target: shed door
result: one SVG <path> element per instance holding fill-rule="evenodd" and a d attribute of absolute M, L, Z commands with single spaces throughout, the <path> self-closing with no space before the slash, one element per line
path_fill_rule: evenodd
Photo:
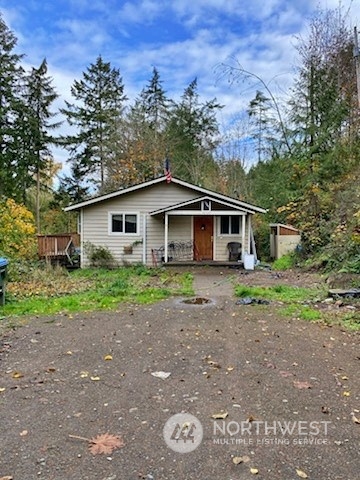
<path fill-rule="evenodd" d="M 213 216 L 202 216 L 200 217 L 194 217 L 194 240 L 195 244 L 198 254 L 200 260 L 213 260 Z"/>

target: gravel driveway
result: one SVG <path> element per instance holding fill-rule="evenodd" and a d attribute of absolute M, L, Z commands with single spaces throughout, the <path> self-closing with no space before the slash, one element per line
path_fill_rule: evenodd
<path fill-rule="evenodd" d="M 273 305 L 239 306 L 232 296 L 232 282 L 239 273 L 217 271 L 195 273 L 196 296 L 209 298 L 212 302 L 202 305 L 183 304 L 180 299 L 169 299 L 150 306 L 120 305 L 118 311 L 28 319 L 26 324 L 0 338 L 0 429 L 0 477 L 18 480 L 134 480 L 195 479 L 218 480 L 243 479 L 294 480 L 301 478 L 316 480 L 358 480 L 360 468 L 359 446 L 360 432 L 360 360 L 359 335 L 341 329 L 280 317 Z M 94 455 L 89 452 L 87 441 L 69 437 L 73 435 L 90 439 L 104 433 L 120 436 L 125 445 L 109 454 Z M 178 424 L 184 435 L 163 438 L 163 428 L 170 417 L 180 413 L 193 415 L 202 429 L 189 434 L 191 425 L 186 422 Z M 272 282 L 282 283 L 284 279 L 271 277 Z M 252 273 L 255 283 L 259 278 Z"/>

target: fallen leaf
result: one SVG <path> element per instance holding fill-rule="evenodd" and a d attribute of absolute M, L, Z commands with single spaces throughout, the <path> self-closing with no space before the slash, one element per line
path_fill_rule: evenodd
<path fill-rule="evenodd" d="M 2 476 L 1 478 L 0 476 L 0 480 L 13 480 L 13 477 L 11 476 Z"/>
<path fill-rule="evenodd" d="M 250 468 L 250 473 L 255 475 L 259 473 L 259 470 L 256 468 Z"/>
<path fill-rule="evenodd" d="M 299 477 L 304 479 L 308 478 L 308 475 L 303 471 L 299 469 L 296 469 L 296 472 Z"/>
<path fill-rule="evenodd" d="M 105 454 L 111 454 L 113 450 L 123 447 L 124 443 L 122 439 L 118 436 L 116 436 L 106 433 L 98 436 L 91 439 L 89 447 L 90 451 L 93 455 L 104 453 Z"/>
<path fill-rule="evenodd" d="M 251 423 L 251 422 L 255 421 L 255 417 L 252 415 L 250 415 L 247 419 L 247 423 Z"/>
<path fill-rule="evenodd" d="M 109 361 L 113 359 L 112 355 L 110 354 L 106 355 L 105 355 L 104 359 L 105 361 Z"/>
<path fill-rule="evenodd" d="M 233 366 L 229 366 L 228 368 L 227 366 L 227 371 L 230 372 L 234 370 L 234 367 Z"/>
<path fill-rule="evenodd" d="M 343 394 L 343 396 L 348 397 L 349 397 L 351 393 L 349 392 L 351 391 L 344 391 Z"/>
<path fill-rule="evenodd" d="M 12 374 L 12 378 L 16 379 L 21 378 L 24 376 L 21 372 L 15 371 Z"/>
<path fill-rule="evenodd" d="M 348 380 L 348 377 L 345 375 L 344 375 L 340 377 L 342 378 L 340 379 L 344 380 Z"/>
<path fill-rule="evenodd" d="M 46 369 L 46 372 L 51 373 L 56 372 L 56 369 L 54 367 L 50 367 Z"/>
<path fill-rule="evenodd" d="M 240 464 L 241 463 L 248 463 L 246 462 L 250 461 L 250 457 L 246 456 L 242 456 L 240 457 L 236 456 L 232 458 L 232 462 L 236 465 Z"/>
<path fill-rule="evenodd" d="M 322 413 L 327 414 L 329 414 L 330 411 L 328 407 L 324 406 L 322 406 L 321 409 Z"/>
<path fill-rule="evenodd" d="M 73 354 L 72 351 L 70 351 L 70 350 L 66 352 L 66 355 L 72 355 Z"/>
<path fill-rule="evenodd" d="M 157 371 L 155 372 L 151 372 L 151 375 L 157 378 L 159 378 L 164 380 L 168 378 L 171 374 L 171 372 Z"/>
<path fill-rule="evenodd" d="M 85 378 L 89 376 L 89 372 L 85 371 L 81 371 L 80 373 L 80 377 L 83 378 Z"/>
<path fill-rule="evenodd" d="M 89 378 L 93 381 L 99 381 L 100 379 L 100 377 L 98 376 L 92 376 Z"/>
<path fill-rule="evenodd" d="M 22 430 L 24 431 L 20 432 L 20 436 L 22 437 L 27 435 L 28 433 L 28 431 L 26 430 Z"/>
<path fill-rule="evenodd" d="M 5 387 L 1 387 L 0 389 L 0 393 L 4 392 L 6 389 Z"/>
<path fill-rule="evenodd" d="M 106 454 L 111 454 L 114 449 L 120 448 L 124 446 L 124 442 L 121 437 L 106 433 L 107 434 L 102 434 L 97 436 L 90 439 L 83 437 L 69 434 L 69 437 L 72 438 L 88 442 L 90 451 L 94 455 L 103 453 Z"/>
<path fill-rule="evenodd" d="M 304 382 L 300 381 L 294 381 L 293 383 L 295 388 L 302 389 L 311 389 L 312 387 L 312 386 L 309 382 L 305 381 Z"/>
<path fill-rule="evenodd" d="M 352 415 L 352 421 L 356 424 L 360 424 L 360 419 L 355 416 L 353 412 Z"/>
<path fill-rule="evenodd" d="M 216 419 L 223 419 L 227 418 L 228 414 L 228 412 L 219 412 L 221 413 L 216 413 L 212 415 L 211 414 L 211 418 Z"/>
<path fill-rule="evenodd" d="M 281 376 L 285 378 L 288 377 L 292 376 L 294 375 L 290 372 L 286 371 L 281 371 L 279 372 Z"/>

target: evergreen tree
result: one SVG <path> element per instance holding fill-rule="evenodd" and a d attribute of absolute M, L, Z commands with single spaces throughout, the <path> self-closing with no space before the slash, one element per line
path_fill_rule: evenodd
<path fill-rule="evenodd" d="M 319 10 L 310 23 L 309 35 L 306 40 L 300 39 L 298 46 L 301 62 L 292 100 L 290 104 L 294 129 L 293 136 L 292 177 L 291 182 L 294 188 L 294 197 L 280 211 L 287 219 L 303 230 L 303 239 L 305 250 L 313 253 L 329 245 L 334 229 L 333 220 L 336 216 L 334 194 L 336 183 L 348 180 L 348 176 L 359 164 L 359 139 L 357 130 L 354 126 L 356 106 L 356 81 L 355 70 L 352 56 L 353 46 L 352 34 L 339 7 L 334 10 Z"/>
<path fill-rule="evenodd" d="M 12 197 L 17 199 L 21 197 L 20 190 L 16 188 L 19 181 L 19 175 L 26 175 L 26 169 L 21 169 L 19 164 L 20 160 L 17 154 L 16 144 L 18 137 L 23 138 L 24 132 L 24 123 L 21 121 L 24 108 L 21 98 L 21 81 L 23 73 L 20 63 L 22 56 L 14 52 L 17 43 L 17 39 L 7 26 L 0 15 L 0 196 Z"/>
<path fill-rule="evenodd" d="M 334 10 L 319 10 L 310 23 L 309 38 L 305 40 L 301 39 L 297 47 L 302 62 L 295 85 L 293 98 L 290 103 L 291 111 L 291 118 L 295 127 L 294 134 L 294 139 L 296 147 L 295 156 L 301 159 L 302 166 L 307 169 L 312 182 L 325 183 L 341 172 L 344 166 L 340 164 L 329 163 L 329 154 L 348 131 L 348 127 L 352 120 L 352 111 L 356 94 L 356 87 L 355 71 L 352 59 L 353 44 L 350 31 L 342 17 L 340 9 Z"/>
<path fill-rule="evenodd" d="M 158 71 L 154 67 L 152 77 L 148 84 L 142 91 L 122 123 L 122 130 L 118 147 L 113 159 L 109 164 L 109 173 L 107 181 L 106 190 L 112 190 L 149 180 L 157 177 L 163 173 L 163 160 L 166 154 L 166 137 L 165 130 L 168 120 L 170 103 L 163 88 Z"/>
<path fill-rule="evenodd" d="M 46 184 L 46 177 L 42 183 L 42 176 L 46 175 L 49 165 L 52 160 L 51 145 L 57 143 L 57 140 L 50 132 L 60 126 L 61 122 L 51 122 L 51 120 L 56 114 L 51 111 L 51 106 L 58 97 L 52 84 L 52 78 L 47 75 L 47 63 L 44 58 L 39 68 L 32 68 L 32 69 L 26 80 L 26 89 L 25 96 L 29 135 L 30 135 L 28 143 L 30 147 L 28 153 L 28 159 L 29 174 L 35 179 L 36 191 L 35 213 L 37 229 L 40 233 L 40 202 L 41 186 Z"/>
<path fill-rule="evenodd" d="M 199 97 L 197 83 L 197 79 L 194 79 L 185 90 L 181 98 L 180 102 L 175 104 L 172 110 L 168 128 L 169 151 L 173 164 L 172 170 L 178 176 L 196 184 L 204 184 L 209 168 L 212 169 L 214 166 L 213 154 L 218 143 L 218 137 L 219 131 L 216 114 L 222 107 L 215 99 L 201 103 Z"/>
<path fill-rule="evenodd" d="M 247 111 L 254 128 L 253 133 L 253 137 L 256 143 L 257 161 L 265 160 L 265 155 L 271 150 L 269 143 L 273 140 L 273 136 L 271 134 L 271 127 L 274 121 L 269 115 L 270 106 L 269 104 L 270 98 L 266 97 L 263 92 L 258 90 L 256 93 L 255 98 L 250 101 L 248 111 Z"/>
<path fill-rule="evenodd" d="M 100 55 L 94 64 L 90 65 L 80 81 L 75 81 L 71 89 L 71 93 L 76 103 L 66 102 L 66 108 L 61 110 L 70 125 L 76 129 L 74 134 L 63 139 L 63 143 L 70 153 L 70 161 L 73 166 L 72 171 L 77 170 L 77 180 L 92 183 L 100 188 L 104 186 L 107 174 L 108 162 L 113 161 L 114 153 L 114 145 L 117 141 L 125 102 L 127 98 L 124 93 L 124 86 L 118 69 L 112 68 L 110 63 L 104 62 Z"/>
<path fill-rule="evenodd" d="M 164 131 L 168 120 L 169 114 L 170 101 L 166 96 L 166 92 L 164 91 L 158 70 L 154 67 L 152 76 L 146 88 L 142 90 L 139 101 L 137 103 L 138 108 L 143 114 L 145 122 L 156 135 Z"/>

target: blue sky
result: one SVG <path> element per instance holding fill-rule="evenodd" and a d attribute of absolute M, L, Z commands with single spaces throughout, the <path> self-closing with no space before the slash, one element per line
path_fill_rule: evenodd
<path fill-rule="evenodd" d="M 153 67 L 157 68 L 168 96 L 178 98 L 190 82 L 197 76 L 199 93 L 204 100 L 216 97 L 224 106 L 219 121 L 224 125 L 246 107 L 250 99 L 254 97 L 258 86 L 252 86 L 229 84 L 226 78 L 221 78 L 219 64 L 231 62 L 233 58 L 246 69 L 258 75 L 274 89 L 274 94 L 283 94 L 291 84 L 296 66 L 295 36 L 306 36 L 307 22 L 319 5 L 323 8 L 334 8 L 339 6 L 339 0 L 196 0 L 0 0 L 0 10 L 6 23 L 18 38 L 18 51 L 26 55 L 24 62 L 25 67 L 38 66 L 45 56 L 62 105 L 64 99 L 70 100 L 70 87 L 75 79 L 80 79 L 83 71 L 101 54 L 105 61 L 110 61 L 113 67 L 119 68 L 124 82 L 126 95 L 133 100 L 151 77 Z M 348 14 L 350 26 L 360 25 L 360 0 L 344 0 L 340 3 Z M 63 161 L 66 156 L 65 152 L 57 152 L 58 159 Z"/>

